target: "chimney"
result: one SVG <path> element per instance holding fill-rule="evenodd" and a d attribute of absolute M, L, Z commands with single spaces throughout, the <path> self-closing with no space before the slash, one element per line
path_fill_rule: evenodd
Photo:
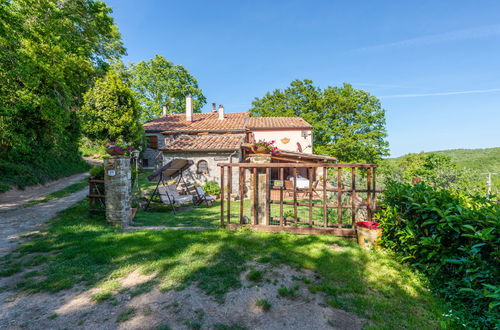
<path fill-rule="evenodd" d="M 165 116 L 167 115 L 167 105 L 162 105 L 162 115 Z"/>
<path fill-rule="evenodd" d="M 218 118 L 219 120 L 223 120 L 224 118 L 224 109 L 223 105 L 219 105 L 218 114 Z"/>
<path fill-rule="evenodd" d="M 194 120 L 192 118 L 193 114 L 193 108 L 192 97 L 189 93 L 187 96 L 186 94 L 186 121 L 191 122 Z"/>
<path fill-rule="evenodd" d="M 216 104 L 216 102 L 212 102 L 212 113 L 217 113 Z"/>

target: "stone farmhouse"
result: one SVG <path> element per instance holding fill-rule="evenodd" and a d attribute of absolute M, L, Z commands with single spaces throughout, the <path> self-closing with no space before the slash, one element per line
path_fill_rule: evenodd
<path fill-rule="evenodd" d="M 280 152 L 276 158 L 286 162 L 325 161 L 336 161 L 332 157 L 313 155 L 313 127 L 300 117 L 250 117 L 247 112 L 225 113 L 222 104 L 217 110 L 214 102 L 210 113 L 193 113 L 192 100 L 189 95 L 186 99 L 186 112 L 182 114 L 166 114 L 165 108 L 163 115 L 144 124 L 145 134 L 148 141 L 148 146 L 144 154 L 143 163 L 144 168 L 156 168 L 173 159 L 180 158 L 192 160 L 194 164 L 189 170 L 188 176 L 197 183 L 202 184 L 208 181 L 214 181 L 219 182 L 220 171 L 216 163 L 237 163 L 246 161 L 246 150 L 244 146 L 254 141 L 264 140 L 269 142 L 274 140 Z"/>

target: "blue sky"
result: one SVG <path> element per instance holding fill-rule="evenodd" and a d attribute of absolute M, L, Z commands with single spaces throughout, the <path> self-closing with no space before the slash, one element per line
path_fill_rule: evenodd
<path fill-rule="evenodd" d="M 292 80 L 308 78 L 321 87 L 347 82 L 380 98 L 386 113 L 388 135 L 392 156 L 398 156 L 406 153 L 457 148 L 483 148 L 500 146 L 500 1 L 276 1 L 218 1 L 108 0 L 123 37 L 128 53 L 125 62 L 147 60 L 158 54 L 177 64 L 182 64 L 197 78 L 208 102 L 203 111 L 208 111 L 212 101 L 223 104 L 228 112 L 246 111 L 254 98 L 276 88 L 285 88 Z"/>

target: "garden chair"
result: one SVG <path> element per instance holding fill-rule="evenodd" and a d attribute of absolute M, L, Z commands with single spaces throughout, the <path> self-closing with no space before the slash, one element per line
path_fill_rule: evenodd
<path fill-rule="evenodd" d="M 202 187 L 198 186 L 194 187 L 196 188 L 197 197 L 196 204 L 199 205 L 203 203 L 206 203 L 207 206 L 211 206 L 214 204 L 215 200 L 215 198 L 205 193 L 205 192 Z"/>

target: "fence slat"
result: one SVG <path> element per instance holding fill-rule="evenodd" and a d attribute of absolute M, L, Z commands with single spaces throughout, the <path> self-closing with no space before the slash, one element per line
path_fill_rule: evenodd
<path fill-rule="evenodd" d="M 293 222 L 297 223 L 297 183 L 297 168 L 294 168 L 293 171 L 293 193 L 294 211 L 294 217 L 295 221 Z"/>
<path fill-rule="evenodd" d="M 282 186 L 280 188 L 280 215 L 280 226 L 284 226 L 286 224 L 286 220 L 283 220 L 283 198 L 284 180 L 284 169 L 283 167 L 279 169 L 279 178 L 282 182 Z"/>
<path fill-rule="evenodd" d="M 368 207 L 367 212 L 368 221 L 372 221 L 371 206 L 371 197 L 372 193 L 371 188 L 371 168 L 368 168 L 367 171 L 367 203 Z"/>
<path fill-rule="evenodd" d="M 352 168 L 352 172 L 351 177 L 352 177 L 351 190 L 351 202 L 352 206 L 351 213 L 351 219 L 353 227 L 356 221 L 356 212 L 357 214 L 355 198 L 356 194 L 356 178 L 355 180 L 356 172 L 356 168 Z"/>
<path fill-rule="evenodd" d="M 309 226 L 313 226 L 313 222 L 312 218 L 313 216 L 312 205 L 313 186 L 313 168 L 308 168 L 309 180 Z"/>
<path fill-rule="evenodd" d="M 230 205 L 231 201 L 232 183 L 232 168 L 228 168 L 228 175 L 227 173 L 228 179 L 227 198 L 227 223 L 229 224 L 231 221 L 231 209 Z"/>
<path fill-rule="evenodd" d="M 245 178 L 245 169 L 243 168 L 239 168 L 239 187 L 240 207 L 240 224 L 243 224 L 243 218 L 244 202 L 244 198 Z"/>
<path fill-rule="evenodd" d="M 340 166 L 337 170 L 337 189 L 338 205 L 342 205 L 342 189 L 341 174 L 341 170 Z M 339 228 L 342 227 L 342 209 L 340 206 L 337 211 L 338 211 L 338 214 L 337 225 Z"/>
<path fill-rule="evenodd" d="M 221 188 L 221 211 L 220 216 L 221 222 L 221 226 L 224 226 L 224 166 L 221 166 L 220 172 Z"/>
<path fill-rule="evenodd" d="M 253 225 L 257 225 L 257 205 L 258 201 L 257 190 L 258 192 L 257 185 L 257 180 L 258 182 L 257 175 L 257 168 L 255 167 L 254 166 L 253 171 L 252 185 L 253 193 L 253 205 L 252 210 L 253 208 L 253 215 L 252 213 L 253 219 Z"/>
<path fill-rule="evenodd" d="M 328 218 L 327 207 L 327 192 L 326 188 L 327 180 L 327 168 L 325 167 L 323 167 L 323 183 L 322 181 L 323 187 L 323 221 L 324 227 L 327 227 Z"/>

